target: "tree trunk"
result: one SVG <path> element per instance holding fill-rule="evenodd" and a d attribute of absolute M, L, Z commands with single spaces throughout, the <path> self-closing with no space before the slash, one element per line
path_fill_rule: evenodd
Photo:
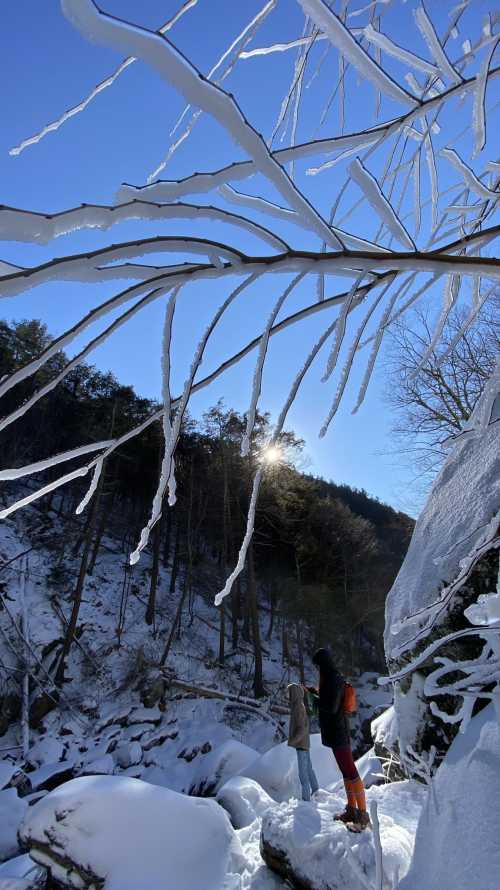
<path fill-rule="evenodd" d="M 102 473 L 91 505 L 87 531 L 76 587 L 73 596 L 73 605 L 71 615 L 66 632 L 60 657 L 54 681 L 57 686 L 61 685 L 64 679 L 64 675 L 65 665 L 75 633 L 81 603 L 84 584 L 87 572 L 87 568 L 95 525 L 101 496 L 103 476 Z"/>
<path fill-rule="evenodd" d="M 251 623 L 255 665 L 254 672 L 254 694 L 256 698 L 262 697 L 266 694 L 263 682 L 262 655 L 258 610 L 256 584 L 254 560 L 253 543 L 250 543 L 247 559 L 248 583 L 248 601 Z"/>
<path fill-rule="evenodd" d="M 269 641 L 271 640 L 274 627 L 275 612 L 276 602 L 276 597 L 274 591 L 275 590 L 271 590 L 270 597 L 270 613 L 268 630 L 266 636 L 266 640 Z"/>
<path fill-rule="evenodd" d="M 239 630 L 238 623 L 240 612 L 241 589 L 240 582 L 240 578 L 237 578 L 231 594 L 231 610 L 232 632 L 232 646 L 234 650 L 237 648 L 239 635 Z"/>
<path fill-rule="evenodd" d="M 145 621 L 148 626 L 153 625 L 153 632 L 155 628 L 156 604 L 156 596 L 159 572 L 161 532 L 161 525 L 159 520 L 153 530 L 153 557 L 151 573 L 149 597 L 145 617 Z"/>
<path fill-rule="evenodd" d="M 160 661 L 160 666 L 163 666 L 166 662 L 175 634 L 176 630 L 181 614 L 188 587 L 186 585 L 180 598 L 167 642 Z"/>
<path fill-rule="evenodd" d="M 166 510 L 165 517 L 165 532 L 163 549 L 163 553 L 162 557 L 164 566 L 167 567 L 170 556 L 171 533 L 172 529 L 172 511 L 170 507 Z"/>
<path fill-rule="evenodd" d="M 287 628 L 286 619 L 283 615 L 282 624 L 282 660 L 283 664 L 290 662 L 289 645 L 288 640 L 288 633 Z"/>
<path fill-rule="evenodd" d="M 181 532 L 180 525 L 180 516 L 177 516 L 176 529 L 174 546 L 174 550 L 170 580 L 169 591 L 172 595 L 175 591 L 179 567 L 180 532 Z"/>

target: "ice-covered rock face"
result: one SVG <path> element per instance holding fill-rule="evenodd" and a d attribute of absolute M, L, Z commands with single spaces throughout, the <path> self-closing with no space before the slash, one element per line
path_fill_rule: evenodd
<path fill-rule="evenodd" d="M 435 658 L 448 657 L 452 662 L 480 658 L 481 645 L 471 623 L 492 624 L 496 618 L 496 602 L 485 603 L 484 595 L 497 585 L 498 553 L 493 542 L 498 535 L 500 499 L 500 423 L 491 419 L 489 425 L 464 435 L 456 443 L 435 483 L 415 528 L 407 555 L 387 599 L 386 610 L 385 649 L 391 674 L 406 670 L 406 675 L 395 687 L 395 707 L 400 734 L 399 743 L 402 753 L 407 746 L 424 753 L 435 747 L 438 755 L 436 763 L 445 755 L 458 727 L 454 718 L 463 707 L 464 699 L 451 694 L 445 700 L 426 679 L 437 667 Z M 448 648 L 438 641 L 458 631 L 466 631 L 461 639 L 450 642 Z M 409 673 L 406 666 L 419 656 L 418 670 Z M 433 643 L 433 651 L 424 652 Z M 483 409 L 480 402 L 477 414 Z"/>
<path fill-rule="evenodd" d="M 200 890 L 200 868 L 202 868 L 204 890 L 223 890 L 227 876 L 238 872 L 241 853 L 238 839 L 224 810 L 214 801 L 190 798 L 136 779 L 114 776 L 98 776 L 72 780 L 47 796 L 28 813 L 20 830 L 20 838 L 36 861 L 50 869 L 53 878 L 68 888 L 102 887 L 106 890 L 136 890 L 141 887 L 151 890 L 165 890 L 166 882 L 177 890 Z"/>
<path fill-rule="evenodd" d="M 500 509 L 500 423 L 491 423 L 484 434 L 465 438 L 456 444 L 434 484 L 427 502 L 416 524 L 406 558 L 387 598 L 385 640 L 386 655 L 390 659 L 396 657 L 403 645 L 413 637 L 427 616 L 418 621 L 411 617 L 437 600 L 443 587 L 449 587 L 457 578 L 471 556 L 495 531 L 491 524 Z"/>

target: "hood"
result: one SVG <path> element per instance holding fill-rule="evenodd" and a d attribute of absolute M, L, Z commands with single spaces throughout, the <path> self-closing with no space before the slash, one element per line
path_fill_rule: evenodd
<path fill-rule="evenodd" d="M 298 702 L 304 702 L 304 692 L 302 687 L 298 684 L 290 684 L 287 688 L 289 696 L 290 704 L 295 704 Z"/>
<path fill-rule="evenodd" d="M 336 666 L 331 651 L 325 648 L 319 648 L 314 654 L 311 662 L 321 670 L 327 670 L 336 671 Z"/>

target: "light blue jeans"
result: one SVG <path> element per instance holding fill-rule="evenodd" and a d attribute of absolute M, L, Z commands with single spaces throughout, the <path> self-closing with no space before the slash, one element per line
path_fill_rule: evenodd
<path fill-rule="evenodd" d="M 302 799 L 305 801 L 310 801 L 311 795 L 319 789 L 319 785 L 315 773 L 313 769 L 309 751 L 301 749 L 296 749 L 297 756 L 299 777 L 302 789 Z"/>

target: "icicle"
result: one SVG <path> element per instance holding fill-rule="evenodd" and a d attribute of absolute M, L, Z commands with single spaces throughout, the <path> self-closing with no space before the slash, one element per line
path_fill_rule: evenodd
<path fill-rule="evenodd" d="M 342 306 L 337 323 L 335 340 L 332 349 L 328 358 L 325 372 L 322 378 L 322 384 L 327 381 L 335 368 L 339 353 L 344 339 L 346 328 L 347 317 L 352 307 L 353 300 L 358 289 L 365 275 L 363 270 L 355 280 Z M 324 435 L 327 427 L 323 427 L 320 436 Z"/>
<path fill-rule="evenodd" d="M 290 294 L 302 278 L 306 275 L 308 270 L 304 270 L 294 277 L 294 278 L 277 301 L 268 319 L 267 323 L 260 340 L 259 349 L 253 380 L 253 389 L 249 408 L 247 414 L 247 421 L 246 430 L 242 440 L 241 449 L 242 456 L 248 456 L 250 449 L 250 442 L 255 422 L 255 417 L 257 405 L 261 390 L 263 369 L 267 353 L 270 331 L 281 308 Z"/>
<path fill-rule="evenodd" d="M 443 76 L 456 85 L 462 83 L 462 79 L 451 63 L 447 56 L 442 44 L 439 39 L 433 25 L 426 12 L 423 6 L 414 11 L 415 19 L 418 27 L 435 61 Z"/>
<path fill-rule="evenodd" d="M 486 144 L 486 125 L 485 102 L 489 70 L 492 59 L 500 38 L 498 38 L 492 45 L 490 51 L 485 57 L 477 78 L 477 85 L 474 94 L 472 119 L 474 135 L 474 157 L 480 153 Z"/>
<path fill-rule="evenodd" d="M 415 250 L 415 246 L 413 241 L 382 191 L 376 179 L 364 166 L 358 157 L 349 167 L 349 173 L 352 178 L 359 186 L 370 204 L 397 240 L 410 250 Z"/>
<path fill-rule="evenodd" d="M 91 483 L 87 492 L 82 500 L 77 507 L 75 511 L 77 515 L 82 513 L 96 491 L 101 476 L 103 465 L 103 460 L 99 459 L 95 467 Z"/>

